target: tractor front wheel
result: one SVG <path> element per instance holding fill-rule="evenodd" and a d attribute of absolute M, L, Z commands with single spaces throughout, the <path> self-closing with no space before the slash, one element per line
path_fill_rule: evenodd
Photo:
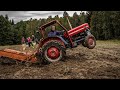
<path fill-rule="evenodd" d="M 42 46 L 42 60 L 46 63 L 50 63 L 58 61 L 64 59 L 65 55 L 65 49 L 61 44 L 61 43 L 55 40 L 50 40 L 52 41 L 49 41 Z"/>
<path fill-rule="evenodd" d="M 96 45 L 96 40 L 94 36 L 92 35 L 88 35 L 87 37 L 86 35 L 85 42 L 85 46 L 90 49 L 93 49 Z"/>

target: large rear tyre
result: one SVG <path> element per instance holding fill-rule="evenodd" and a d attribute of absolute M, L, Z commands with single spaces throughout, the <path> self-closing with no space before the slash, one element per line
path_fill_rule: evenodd
<path fill-rule="evenodd" d="M 42 59 L 45 64 L 47 64 L 59 61 L 64 59 L 65 57 L 66 52 L 65 51 L 65 47 L 64 49 L 63 45 L 60 45 L 62 44 L 58 41 L 56 40 L 53 40 L 49 41 L 42 46 Z"/>

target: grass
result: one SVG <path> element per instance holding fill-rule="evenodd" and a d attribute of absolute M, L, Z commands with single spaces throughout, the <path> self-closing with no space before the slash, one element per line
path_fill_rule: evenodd
<path fill-rule="evenodd" d="M 120 40 L 97 40 L 96 43 L 96 48 L 114 48 L 112 47 L 117 48 L 120 46 Z"/>
<path fill-rule="evenodd" d="M 12 48 L 10 49 L 15 48 L 17 47 L 17 48 L 21 46 L 19 45 L 8 45 L 4 46 L 0 46 L 0 50 L 7 48 Z"/>
<path fill-rule="evenodd" d="M 107 43 L 111 43 L 120 44 L 120 40 L 115 39 L 113 40 L 97 40 L 97 42 L 104 43 L 102 42 Z"/>
<path fill-rule="evenodd" d="M 107 46 L 105 47 L 110 46 L 118 45 L 116 46 L 120 45 L 120 40 L 115 40 L 117 39 L 113 40 L 98 40 L 97 39 L 96 44 L 101 47 L 103 46 Z M 20 45 L 7 45 L 5 46 L 0 46 L 0 50 L 7 48 L 19 50 L 22 46 Z"/>

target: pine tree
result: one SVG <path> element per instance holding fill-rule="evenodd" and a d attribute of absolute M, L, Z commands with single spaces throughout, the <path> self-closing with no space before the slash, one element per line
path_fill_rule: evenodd
<path fill-rule="evenodd" d="M 14 25 L 14 20 L 12 18 L 11 24 Z"/>
<path fill-rule="evenodd" d="M 65 11 L 64 11 L 63 15 L 64 19 L 65 17 L 69 17 L 69 14 Z"/>
<path fill-rule="evenodd" d="M 75 12 L 73 15 L 73 19 L 74 23 L 73 26 L 76 27 L 80 25 L 80 20 L 79 15 Z"/>
<path fill-rule="evenodd" d="M 119 39 L 120 37 L 120 29 L 119 31 L 120 25 L 120 12 L 118 11 L 94 11 L 92 14 L 91 20 L 90 24 L 92 32 L 95 36 L 97 39 L 107 40 L 110 39 Z"/>
<path fill-rule="evenodd" d="M 5 19 L 9 20 L 7 13 L 5 16 Z"/>
<path fill-rule="evenodd" d="M 87 22 L 87 17 L 83 11 L 80 15 L 80 24 L 83 24 Z"/>
<path fill-rule="evenodd" d="M 91 18 L 93 11 L 87 11 L 86 16 L 86 21 L 89 25 L 90 24 Z"/>
<path fill-rule="evenodd" d="M 64 10 L 63 17 L 63 21 L 64 23 L 63 24 L 68 30 L 72 28 L 71 22 L 70 22 L 69 18 L 70 18 L 69 14 L 65 11 Z M 70 23 L 70 24 L 69 25 L 69 23 Z"/>
<path fill-rule="evenodd" d="M 13 38 L 13 36 L 12 38 L 13 34 L 13 33 L 11 29 L 11 24 L 5 16 L 4 18 L 1 14 L 0 19 L 0 45 L 2 45 L 13 44 L 13 40 L 12 42 Z"/>

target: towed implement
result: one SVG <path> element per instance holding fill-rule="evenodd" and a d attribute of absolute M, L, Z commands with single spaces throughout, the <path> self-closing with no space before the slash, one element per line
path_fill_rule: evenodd
<path fill-rule="evenodd" d="M 24 61 L 30 61 L 35 62 L 36 60 L 36 58 L 35 58 L 33 53 L 27 53 L 15 50 L 9 49 L 3 49 L 5 50 L 0 50 L 0 55 L 1 57 L 5 57 L 17 60 Z"/>

